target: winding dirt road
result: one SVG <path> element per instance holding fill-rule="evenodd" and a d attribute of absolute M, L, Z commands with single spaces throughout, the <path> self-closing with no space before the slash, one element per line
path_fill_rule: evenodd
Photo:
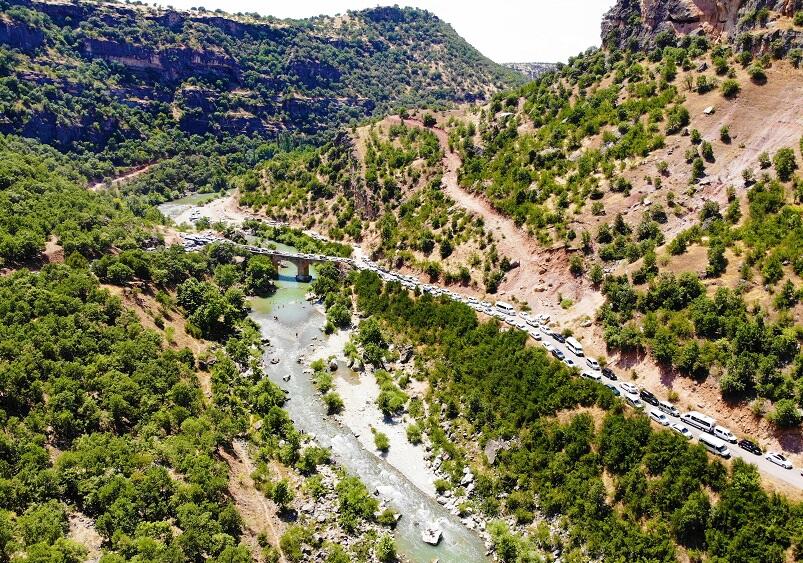
<path fill-rule="evenodd" d="M 496 211 L 485 198 L 470 193 L 461 188 L 458 183 L 458 171 L 463 164 L 457 152 L 449 152 L 448 141 L 448 134 L 442 128 L 432 127 L 428 128 L 438 139 L 444 153 L 443 163 L 444 171 L 442 186 L 445 193 L 458 205 L 483 219 L 486 228 L 496 236 L 498 249 L 502 255 L 508 256 L 513 261 L 518 261 L 523 269 L 534 265 L 536 261 L 537 245 L 529 236 L 516 226 L 512 220 Z M 423 122 L 417 119 L 401 119 L 398 115 L 387 118 L 390 123 L 412 125 L 425 128 Z"/>

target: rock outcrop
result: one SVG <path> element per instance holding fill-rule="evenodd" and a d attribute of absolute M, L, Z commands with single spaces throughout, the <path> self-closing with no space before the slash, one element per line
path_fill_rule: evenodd
<path fill-rule="evenodd" d="M 0 43 L 14 47 L 25 53 L 32 53 L 41 47 L 44 41 L 44 33 L 39 29 L 33 27 L 26 23 L 10 20 L 0 18 Z"/>
<path fill-rule="evenodd" d="M 556 63 L 530 62 L 521 62 L 519 63 L 504 63 L 505 66 L 514 70 L 522 74 L 531 80 L 538 78 L 539 76 L 556 68 Z"/>
<path fill-rule="evenodd" d="M 20 104 L 4 112 L 0 132 L 32 136 L 66 151 L 85 141 L 102 151 L 107 139 L 114 143 L 146 137 L 148 125 L 159 122 L 191 134 L 243 135 L 273 138 L 285 131 L 323 138 L 336 127 L 400 105 L 419 106 L 429 103 L 474 101 L 522 81 L 515 73 L 483 57 L 437 17 L 421 10 L 392 7 L 353 12 L 339 18 L 320 17 L 304 21 L 227 14 L 200 10 L 180 11 L 132 3 L 73 0 L 15 0 L 14 10 L 0 7 L 0 44 L 28 55 L 14 70 L 22 95 Z M 421 68 L 438 69 L 437 73 L 419 72 Z"/>
<path fill-rule="evenodd" d="M 602 45 L 611 48 L 629 49 L 650 48 L 661 45 L 672 36 L 704 35 L 715 41 L 723 41 L 758 54 L 770 50 L 784 52 L 803 45 L 803 29 L 788 25 L 796 10 L 801 8 L 796 0 L 619 0 L 604 17 L 602 24 Z"/>

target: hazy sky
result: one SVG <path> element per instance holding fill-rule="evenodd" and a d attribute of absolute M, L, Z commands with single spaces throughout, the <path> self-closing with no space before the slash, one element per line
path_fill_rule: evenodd
<path fill-rule="evenodd" d="M 229 12 L 252 12 L 284 18 L 300 18 L 324 14 L 332 15 L 346 11 L 396 3 L 427 9 L 451 24 L 458 33 L 487 56 L 498 62 L 549 62 L 564 61 L 570 56 L 600 43 L 600 22 L 603 13 L 613 4 L 613 0 L 340 0 L 159 0 L 160 4 L 185 9 L 195 6 L 202 6 L 211 10 L 219 8 Z"/>

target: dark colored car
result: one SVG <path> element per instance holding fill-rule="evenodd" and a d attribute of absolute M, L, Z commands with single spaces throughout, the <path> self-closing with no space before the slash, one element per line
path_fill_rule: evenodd
<path fill-rule="evenodd" d="M 640 389 L 640 395 L 641 399 L 647 403 L 654 406 L 658 406 L 659 402 L 656 396 L 649 391 L 644 389 Z"/>
<path fill-rule="evenodd" d="M 565 354 L 560 349 L 554 348 L 552 351 L 552 355 L 556 358 L 560 360 L 564 360 Z"/>
<path fill-rule="evenodd" d="M 762 450 L 758 445 L 751 441 L 746 439 L 743 439 L 738 442 L 738 446 L 743 449 L 747 451 L 756 455 L 762 455 Z"/>
<path fill-rule="evenodd" d="M 565 337 L 561 334 L 556 332 L 552 332 L 552 337 L 557 341 L 561 343 L 565 343 Z"/>
<path fill-rule="evenodd" d="M 607 367 L 603 367 L 602 370 L 602 375 L 607 378 L 611 380 L 615 381 L 618 379 L 616 375 L 611 369 Z"/>

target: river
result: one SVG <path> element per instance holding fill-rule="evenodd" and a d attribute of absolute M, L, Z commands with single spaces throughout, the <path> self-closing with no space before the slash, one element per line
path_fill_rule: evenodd
<path fill-rule="evenodd" d="M 486 561 L 484 544 L 477 534 L 467 529 L 462 522 L 414 485 L 400 472 L 381 458 L 363 448 L 349 429 L 338 424 L 326 414 L 326 409 L 308 374 L 303 373 L 310 352 L 326 338 L 321 329 L 326 319 L 318 308 L 304 299 L 310 284 L 295 282 L 295 267 L 291 265 L 282 269 L 275 294 L 267 298 L 252 299 L 252 318 L 261 328 L 262 334 L 271 340 L 271 346 L 266 350 L 265 368 L 272 381 L 289 392 L 289 399 L 286 408 L 298 429 L 314 435 L 320 445 L 331 449 L 333 459 L 350 473 L 359 477 L 371 491 L 379 490 L 380 494 L 402 517 L 395 530 L 398 552 L 413 562 L 426 562 L 437 559 L 445 563 L 465 563 Z M 421 541 L 421 528 L 436 521 L 443 532 L 443 538 L 439 546 L 429 546 Z M 267 360 L 274 357 L 280 358 L 280 363 L 273 365 Z M 300 356 L 306 357 L 300 364 L 297 360 Z M 289 381 L 282 380 L 289 374 Z"/>
<path fill-rule="evenodd" d="M 308 357 L 315 347 L 320 346 L 326 337 L 322 331 L 326 318 L 317 307 L 306 300 L 309 284 L 295 281 L 295 267 L 291 264 L 281 268 L 276 291 L 270 298 L 251 298 L 251 317 L 260 327 L 262 335 L 270 340 L 271 345 L 265 350 L 264 369 L 272 381 L 288 392 L 289 400 L 285 406 L 298 430 L 314 435 L 320 445 L 331 449 L 334 461 L 362 480 L 370 491 L 378 490 L 382 498 L 402 516 L 394 531 L 398 552 L 409 561 L 424 563 L 437 559 L 444 563 L 470 563 L 487 561 L 485 546 L 479 535 L 465 527 L 462 522 L 415 485 L 388 462 L 364 448 L 348 428 L 340 425 L 327 415 L 323 402 L 309 375 L 303 372 L 308 366 Z M 163 204 L 159 208 L 163 214 L 174 219 L 194 208 L 201 198 L 197 196 Z M 421 540 L 421 529 L 435 522 L 443 532 L 443 538 L 438 546 L 430 546 Z M 292 251 L 296 249 L 277 243 L 277 248 Z M 270 364 L 270 358 L 280 358 L 279 364 Z M 311 272 L 314 278 L 316 272 L 313 266 Z M 340 373 L 349 368 L 341 366 Z"/>

